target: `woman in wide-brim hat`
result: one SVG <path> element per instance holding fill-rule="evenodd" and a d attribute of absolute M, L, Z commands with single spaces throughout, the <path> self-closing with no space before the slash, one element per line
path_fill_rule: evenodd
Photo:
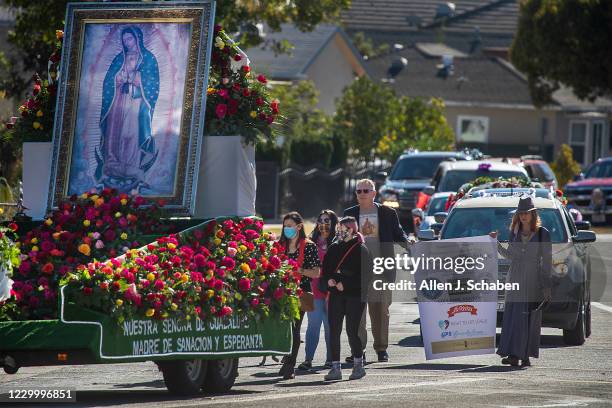
<path fill-rule="evenodd" d="M 511 261 L 507 282 L 519 284 L 519 291 L 506 291 L 501 337 L 497 353 L 502 357 L 502 363 L 518 367 L 520 359 L 522 367 L 531 365 L 529 357 L 539 357 L 539 348 L 541 321 L 541 314 L 535 310 L 545 301 L 551 301 L 551 280 L 552 248 L 549 230 L 541 226 L 541 221 L 531 196 L 522 196 L 519 200 L 517 209 L 513 216 L 510 228 L 510 235 L 507 249 L 498 244 L 498 249 L 501 255 Z M 496 238 L 496 233 L 492 232 L 491 236 Z"/>

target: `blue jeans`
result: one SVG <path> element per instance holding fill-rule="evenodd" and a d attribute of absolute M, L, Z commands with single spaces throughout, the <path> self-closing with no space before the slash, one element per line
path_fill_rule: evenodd
<path fill-rule="evenodd" d="M 326 299 L 314 299 L 314 310 L 311 312 L 307 312 L 308 322 L 306 334 L 305 350 L 306 360 L 312 361 L 319 341 L 321 324 L 323 324 L 324 328 L 326 346 L 327 354 L 326 361 L 331 361 L 329 333 Z"/>

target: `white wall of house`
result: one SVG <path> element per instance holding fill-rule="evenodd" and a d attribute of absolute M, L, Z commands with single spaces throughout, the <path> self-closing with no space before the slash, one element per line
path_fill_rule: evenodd
<path fill-rule="evenodd" d="M 313 81 L 320 93 L 318 107 L 329 115 L 335 113 L 335 100 L 340 97 L 344 88 L 352 83 L 356 75 L 364 75 L 363 67 L 358 64 L 355 57 L 340 34 L 335 34 L 334 38 L 329 41 L 305 72 L 307 78 Z"/>

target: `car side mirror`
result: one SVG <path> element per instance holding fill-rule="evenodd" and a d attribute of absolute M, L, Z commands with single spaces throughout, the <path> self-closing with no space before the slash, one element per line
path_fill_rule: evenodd
<path fill-rule="evenodd" d="M 583 174 L 582 172 L 574 176 L 573 180 L 575 181 L 579 181 L 584 179 L 585 178 L 584 173 Z"/>
<path fill-rule="evenodd" d="M 431 225 L 430 227 L 434 232 L 437 237 L 439 235 L 441 230 L 443 226 L 443 223 L 439 223 L 437 222 L 432 224 Z"/>
<path fill-rule="evenodd" d="M 420 240 L 425 241 L 429 241 L 436 240 L 436 236 L 434 230 L 432 229 L 427 229 L 425 230 L 418 230 L 417 233 L 417 238 Z"/>
<path fill-rule="evenodd" d="M 577 235 L 572 238 L 573 242 L 578 243 L 588 243 L 595 242 L 596 240 L 596 234 L 592 231 L 579 230 L 577 234 Z"/>
<path fill-rule="evenodd" d="M 422 221 L 425 217 L 424 211 L 420 208 L 413 208 L 411 212 L 413 217 L 420 218 Z"/>
<path fill-rule="evenodd" d="M 385 171 L 379 171 L 381 172 L 377 172 L 375 175 L 376 178 L 382 180 L 386 179 L 388 177 L 388 173 Z"/>
<path fill-rule="evenodd" d="M 426 187 L 421 191 L 425 194 L 430 196 L 434 194 L 435 192 L 435 187 L 430 185 Z"/>
<path fill-rule="evenodd" d="M 576 221 L 575 223 L 577 230 L 590 230 L 591 226 L 591 223 L 588 221 Z"/>
<path fill-rule="evenodd" d="M 436 212 L 434 215 L 435 222 L 438 223 L 444 223 L 448 215 L 448 213 L 446 212 Z"/>

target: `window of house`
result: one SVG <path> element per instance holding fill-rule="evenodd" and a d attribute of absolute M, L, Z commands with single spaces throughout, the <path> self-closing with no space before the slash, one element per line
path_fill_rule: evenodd
<path fill-rule="evenodd" d="M 582 165 L 586 164 L 585 163 L 586 139 L 587 135 L 587 122 L 571 122 L 570 127 L 570 133 L 569 144 L 573 150 L 573 157 L 576 161 Z"/>

